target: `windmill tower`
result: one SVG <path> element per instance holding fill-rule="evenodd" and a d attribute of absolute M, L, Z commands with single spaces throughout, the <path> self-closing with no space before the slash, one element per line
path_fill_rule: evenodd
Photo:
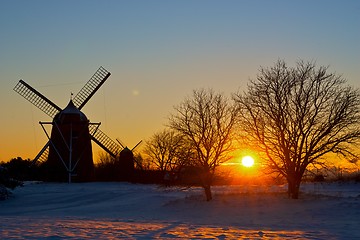
<path fill-rule="evenodd" d="M 127 181 L 133 179 L 135 162 L 134 151 L 142 142 L 142 140 L 137 143 L 132 149 L 129 148 L 123 144 L 122 144 L 120 140 L 116 139 L 116 140 L 120 145 L 123 149 L 120 151 L 118 161 L 119 172 L 120 180 L 124 180 Z"/>
<path fill-rule="evenodd" d="M 99 129 L 100 123 L 91 123 L 84 113 L 80 111 L 96 92 L 109 77 L 112 74 L 102 67 L 100 67 L 75 97 L 71 99 L 67 106 L 63 110 L 39 92 L 22 80 L 14 87 L 14 91 L 18 93 L 53 119 L 51 122 L 39 122 L 48 138 L 48 141 L 33 160 L 33 164 L 38 161 L 43 162 L 47 174 L 46 179 L 54 181 L 72 181 L 72 177 L 76 176 L 77 181 L 89 181 L 93 179 L 94 168 L 91 143 L 91 139 L 96 143 L 113 157 L 117 157 L 123 148 Z M 44 126 L 51 123 L 52 127 L 51 134 L 49 134 Z"/>

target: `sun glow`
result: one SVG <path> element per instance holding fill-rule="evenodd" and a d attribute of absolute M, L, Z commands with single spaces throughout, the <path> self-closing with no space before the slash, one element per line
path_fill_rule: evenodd
<path fill-rule="evenodd" d="M 254 158 L 250 156 L 244 156 L 242 159 L 242 165 L 246 167 L 252 167 L 254 164 Z"/>

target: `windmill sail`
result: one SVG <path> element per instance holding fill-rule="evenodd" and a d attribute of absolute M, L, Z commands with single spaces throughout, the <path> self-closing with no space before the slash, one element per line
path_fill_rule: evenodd
<path fill-rule="evenodd" d="M 141 140 L 130 150 L 133 151 L 142 143 L 142 140 Z"/>
<path fill-rule="evenodd" d="M 15 86 L 13 90 L 22 96 L 27 100 L 37 107 L 49 116 L 53 118 L 60 110 L 61 112 L 61 108 L 59 107 L 39 92 L 22 80 L 19 80 L 18 84 Z"/>
<path fill-rule="evenodd" d="M 40 151 L 37 155 L 32 162 L 32 164 L 34 164 L 39 161 L 40 163 L 44 162 L 48 159 L 49 149 L 50 142 L 49 140 L 46 144 Z"/>
<path fill-rule="evenodd" d="M 98 125 L 90 124 L 89 126 L 89 130 L 92 140 L 95 142 L 113 157 L 114 157 L 118 156 L 121 150 L 121 146 L 114 141 L 98 128 Z"/>
<path fill-rule="evenodd" d="M 83 107 L 90 99 L 101 86 L 107 79 L 107 78 L 112 74 L 105 69 L 106 68 L 100 67 L 85 85 L 74 98 L 73 101 L 74 104 L 80 111 Z"/>

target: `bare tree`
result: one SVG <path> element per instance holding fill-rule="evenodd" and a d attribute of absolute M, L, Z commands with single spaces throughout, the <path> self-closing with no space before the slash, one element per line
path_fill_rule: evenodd
<path fill-rule="evenodd" d="M 144 152 L 148 157 L 149 160 L 155 167 L 157 169 L 164 172 L 167 171 L 173 171 L 180 166 L 183 165 L 184 160 L 183 153 L 183 149 L 185 144 L 183 136 L 178 134 L 172 130 L 166 129 L 162 131 L 154 134 L 146 143 L 145 147 Z"/>
<path fill-rule="evenodd" d="M 205 191 L 207 201 L 212 200 L 211 186 L 216 167 L 230 158 L 229 153 L 233 150 L 232 146 L 233 136 L 233 129 L 236 119 L 236 110 L 233 105 L 230 105 L 226 97 L 222 94 L 216 93 L 211 89 L 207 90 L 202 89 L 193 91 L 193 96 L 184 100 L 181 104 L 175 107 L 176 113 L 171 115 L 169 119 L 169 126 L 183 135 L 191 145 L 195 152 L 194 165 L 201 168 L 201 184 Z"/>
<path fill-rule="evenodd" d="M 360 139 L 360 96 L 358 90 L 345 85 L 345 79 L 333 73 L 328 73 L 328 67 L 318 67 L 312 62 L 299 61 L 295 67 L 288 67 L 285 62 L 279 60 L 272 68 L 261 68 L 256 80 L 252 80 L 248 86 L 248 91 L 242 94 L 238 93 L 234 95 L 234 99 L 237 103 L 240 111 L 240 125 L 245 138 L 264 153 L 269 167 L 287 179 L 289 196 L 297 200 L 299 193 L 299 189 L 304 172 L 312 164 L 326 164 L 325 157 L 330 153 L 335 153 L 354 160 L 356 156 L 353 147 Z"/>

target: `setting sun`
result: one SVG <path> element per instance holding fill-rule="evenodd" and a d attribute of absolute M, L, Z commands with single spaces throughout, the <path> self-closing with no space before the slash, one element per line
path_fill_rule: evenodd
<path fill-rule="evenodd" d="M 254 165 L 254 161 L 253 157 L 249 156 L 244 156 L 242 159 L 242 165 L 246 167 L 252 167 Z"/>

